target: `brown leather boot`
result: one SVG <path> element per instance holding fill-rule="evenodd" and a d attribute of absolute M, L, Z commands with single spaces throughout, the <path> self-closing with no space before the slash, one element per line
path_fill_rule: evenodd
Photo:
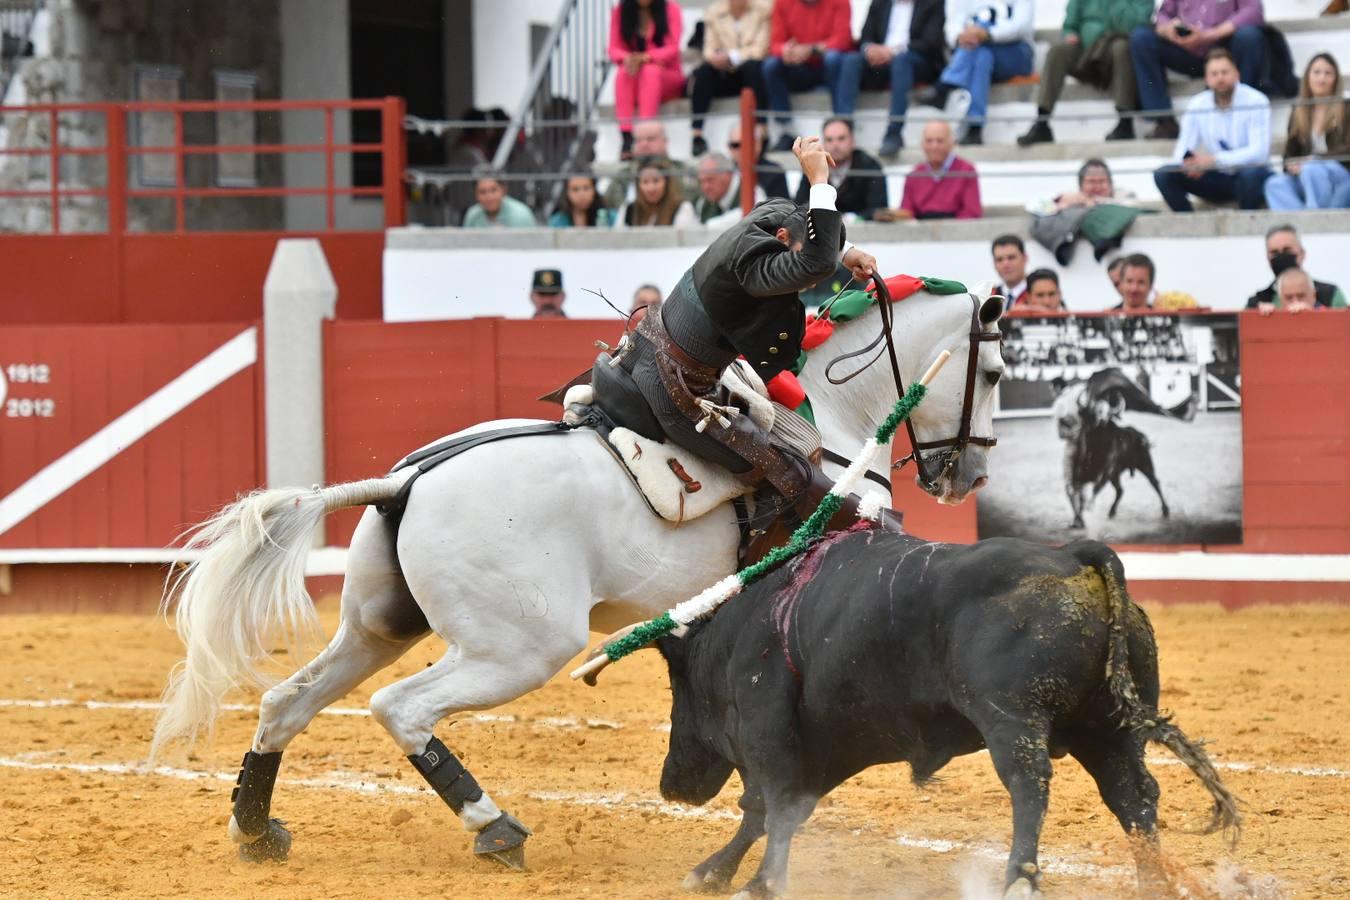
<path fill-rule="evenodd" d="M 773 549 L 787 543 L 795 527 L 782 514 L 767 524 L 752 530 L 741 564 L 745 566 L 759 561 Z M 798 520 L 805 521 L 819 506 L 820 502 L 833 486 L 832 480 L 819 469 L 813 467 L 811 482 L 800 495 L 788 501 Z M 826 532 L 844 530 L 861 521 L 859 514 L 860 497 L 851 493 L 844 500 L 840 509 L 826 525 Z M 884 506 L 874 527 L 893 533 L 903 533 L 902 522 L 903 514 Z"/>
<path fill-rule="evenodd" d="M 1332 16 L 1350 11 L 1350 0 L 1331 0 L 1327 7 L 1321 12 L 1320 16 Z"/>

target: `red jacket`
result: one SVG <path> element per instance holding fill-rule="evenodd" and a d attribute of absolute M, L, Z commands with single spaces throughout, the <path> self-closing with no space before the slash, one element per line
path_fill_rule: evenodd
<path fill-rule="evenodd" d="M 974 165 L 957 156 L 947 172 L 936 176 L 926 161 L 919 163 L 906 178 L 901 206 L 916 218 L 982 218 L 982 208 L 978 179 Z"/>
<path fill-rule="evenodd" d="M 849 0 L 775 0 L 772 15 L 770 56 L 781 56 L 784 43 L 790 40 L 803 44 L 824 43 L 829 50 L 846 51 L 854 49 L 851 27 L 851 10 Z"/>

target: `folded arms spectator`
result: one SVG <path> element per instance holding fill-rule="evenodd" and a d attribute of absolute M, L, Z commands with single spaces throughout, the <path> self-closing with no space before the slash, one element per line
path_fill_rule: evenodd
<path fill-rule="evenodd" d="M 1031 74 L 1034 67 L 1034 0 L 1005 0 L 999 3 L 990 3 L 985 0 L 948 0 L 944 34 L 954 53 L 928 102 L 944 108 L 953 91 L 959 88 L 969 92 L 970 102 L 967 114 L 969 125 L 961 141 L 963 145 L 983 144 L 982 130 L 986 115 L 990 90 L 993 83 Z"/>
<path fill-rule="evenodd" d="M 926 123 L 923 132 L 922 150 L 925 160 L 914 167 L 906 178 L 901 207 L 902 216 L 923 219 L 958 218 L 981 218 L 983 213 L 977 175 L 974 165 L 953 153 L 954 140 L 950 125 L 942 120 Z"/>
<path fill-rule="evenodd" d="M 1171 139 L 1178 135 L 1178 125 L 1173 117 L 1165 69 L 1194 77 L 1205 75 L 1207 52 L 1217 45 L 1230 49 L 1243 83 L 1254 88 L 1259 85 L 1267 64 L 1266 40 L 1261 28 L 1265 18 L 1261 0 L 1162 0 L 1152 26 L 1139 26 L 1130 35 L 1130 47 L 1142 108 L 1154 118 L 1156 124 L 1147 136 L 1151 139 Z"/>
<path fill-rule="evenodd" d="M 774 118 L 782 132 L 773 148 L 778 152 L 791 152 L 795 136 L 791 131 L 791 93 L 809 90 L 824 84 L 837 84 L 839 67 L 844 54 L 853 49 L 850 0 L 775 0 L 772 14 L 770 54 L 763 67 L 764 80 Z"/>
<path fill-rule="evenodd" d="M 615 107 L 623 142 L 623 159 L 631 158 L 633 142 L 632 131 L 634 110 L 643 119 L 658 115 L 661 102 L 681 96 L 684 90 L 685 80 L 680 63 L 682 28 L 682 12 L 675 0 L 621 0 L 612 11 L 608 51 L 610 59 L 618 66 L 615 83 Z"/>
<path fill-rule="evenodd" d="M 872 0 L 861 32 L 859 49 L 845 54 L 837 71 L 837 82 L 830 86 L 835 102 L 834 113 L 850 117 L 855 109 L 859 90 L 890 89 L 889 120 L 880 152 L 885 157 L 895 156 L 903 146 L 903 121 L 908 109 L 908 93 L 915 85 L 935 82 L 946 61 L 944 0 Z"/>
<path fill-rule="evenodd" d="M 1067 77 L 1071 75 L 1078 81 L 1111 92 L 1116 110 L 1121 114 L 1118 124 L 1106 137 L 1107 141 L 1132 139 L 1135 135 L 1131 113 L 1139 107 L 1134 68 L 1130 56 L 1129 35 L 1134 29 L 1151 23 L 1154 0 L 1069 0 L 1062 31 L 1063 41 L 1050 47 L 1041 76 L 1038 104 L 1038 120 L 1026 134 L 1018 138 L 1018 144 L 1025 146 L 1055 140 L 1048 121 L 1058 101 Z"/>
<path fill-rule="evenodd" d="M 500 174 L 489 166 L 475 169 L 475 193 L 476 203 L 466 212 L 463 222 L 464 228 L 513 227 L 534 227 L 538 224 L 531 209 L 524 203 L 508 195 Z"/>
<path fill-rule="evenodd" d="M 1336 61 L 1330 54 L 1320 53 L 1312 58 L 1303 76 L 1297 104 L 1292 108 L 1287 130 L 1283 172 L 1272 176 L 1264 185 L 1267 202 L 1272 210 L 1294 210 L 1329 208 L 1336 206 L 1337 195 L 1350 185 L 1350 109 L 1343 97 L 1342 77 Z"/>
<path fill-rule="evenodd" d="M 852 127 L 849 121 L 841 117 L 833 117 L 825 121 L 822 131 L 823 146 L 837 164 L 829 171 L 829 181 L 837 191 L 835 206 L 841 213 L 852 213 L 864 220 L 873 220 L 879 211 L 888 212 L 889 201 L 884 169 L 878 161 L 860 149 L 856 148 Z M 809 184 L 802 178 L 794 202 L 805 207 L 809 202 Z"/>
<path fill-rule="evenodd" d="M 693 116 L 691 122 L 693 156 L 701 156 L 709 149 L 703 135 L 704 119 L 714 96 L 736 96 L 744 86 L 754 90 L 757 109 L 766 109 L 768 105 L 761 68 L 770 46 L 771 3 L 766 0 L 715 0 L 706 10 L 703 21 L 704 25 L 703 61 L 691 74 L 689 86 Z"/>
<path fill-rule="evenodd" d="M 1076 239 L 1080 234 L 1094 246 L 1094 258 L 1099 261 L 1107 254 L 1121 245 L 1125 233 L 1140 213 L 1135 196 L 1127 190 L 1116 190 L 1108 164 L 1103 160 L 1094 158 L 1084 162 L 1078 173 L 1078 189 L 1047 199 L 1032 202 L 1027 208 L 1033 215 L 1031 236 L 1053 253 L 1061 266 L 1068 266 L 1071 262 Z"/>
<path fill-rule="evenodd" d="M 1261 209 L 1264 203 L 1263 185 L 1270 174 L 1268 165 L 1271 143 L 1271 116 L 1269 100 L 1260 91 L 1240 83 L 1232 55 L 1222 47 L 1210 49 L 1204 73 L 1208 89 L 1195 96 L 1189 104 L 1173 154 L 1173 163 L 1155 171 L 1155 182 L 1168 206 L 1177 213 L 1194 211 L 1188 193 L 1214 203 L 1237 202 L 1241 209 Z"/>

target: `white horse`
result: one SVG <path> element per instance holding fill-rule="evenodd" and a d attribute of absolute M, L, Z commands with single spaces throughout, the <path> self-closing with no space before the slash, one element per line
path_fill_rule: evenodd
<path fill-rule="evenodd" d="M 285 858 L 290 834 L 267 814 L 281 750 L 322 711 L 433 631 L 449 645 L 440 661 L 373 694 L 370 712 L 425 775 L 425 758 L 453 757 L 432 737 L 436 724 L 455 713 L 497 707 L 542 686 L 587 645 L 589 635 L 659 614 L 734 571 L 740 531 L 731 503 L 678 527 L 655 516 L 594 434 L 579 432 L 508 439 L 455 457 L 419 477 L 398 527 L 368 507 L 351 539 L 342 594 L 340 625 L 328 646 L 306 666 L 262 695 L 258 728 L 245 764 L 230 832 L 245 859 Z M 316 611 L 303 583 L 304 564 L 316 525 L 332 510 L 388 500 L 398 492 L 407 471 L 395 475 L 321 488 L 259 490 L 226 507 L 194 532 L 190 545 L 203 551 L 178 580 L 177 629 L 187 653 L 171 677 L 150 753 L 215 721 L 223 694 L 233 687 L 271 684 L 262 669 L 279 630 L 292 637 L 317 627 Z M 983 331 L 996 331 L 1003 303 L 983 285 L 972 295 L 916 295 L 892 306 L 899 369 L 907 385 L 918 378 L 943 348 L 953 350 L 954 360 L 938 375 L 911 420 L 921 443 L 956 435 L 966 390 L 973 306 Z M 864 347 L 881 332 L 881 317 L 875 306 L 813 350 L 802 376 L 826 448 L 848 455 L 860 448 L 897 399 L 890 366 L 883 358 L 841 387 L 824 377 L 827 360 Z M 473 781 L 426 775 L 476 837 L 475 852 L 520 868 L 526 830 Z M 987 448 L 971 444 L 928 490 L 942 503 L 958 504 L 986 481 Z M 972 434 L 992 435 L 992 389 L 1004 366 L 997 343 L 977 342 Z M 517 420 L 485 423 L 472 431 L 518 424 Z M 241 802 L 253 812 L 241 823 Z"/>

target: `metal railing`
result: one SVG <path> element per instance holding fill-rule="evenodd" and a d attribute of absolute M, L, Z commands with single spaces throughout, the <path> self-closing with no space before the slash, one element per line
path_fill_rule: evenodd
<path fill-rule="evenodd" d="M 370 197 L 383 199 L 383 223 L 387 228 L 405 223 L 406 136 L 404 130 L 405 103 L 401 97 L 368 100 L 287 101 L 283 100 L 38 104 L 0 108 L 0 121 L 17 116 L 34 126 L 35 146 L 0 146 L 0 162 L 13 157 L 46 162 L 44 175 L 28 174 L 19 188 L 0 189 L 0 200 L 47 201 L 51 234 L 62 234 L 63 207 L 72 201 L 98 204 L 106 213 L 106 232 L 117 236 L 132 230 L 128 214 L 129 200 L 158 200 L 172 203 L 172 232 L 188 231 L 188 201 L 209 198 L 250 198 L 323 197 L 325 231 L 337 230 L 337 197 Z M 185 138 L 184 116 L 195 114 L 249 113 L 275 115 L 288 112 L 319 113 L 323 119 L 323 140 L 311 143 L 247 143 L 231 144 L 191 142 Z M 256 184 L 201 186 L 188 172 L 188 160 L 206 158 L 261 157 L 296 153 L 323 155 L 323 184 L 311 186 Z M 381 141 L 365 143 L 335 141 L 335 116 L 357 110 L 379 111 L 382 115 Z M 382 183 L 376 186 L 347 186 L 337 175 L 338 156 L 361 153 L 380 154 Z M 81 145 L 73 141 L 74 123 L 83 116 L 94 119 L 93 132 L 103 135 L 101 144 Z M 138 117 L 158 116 L 156 135 L 163 139 L 147 142 L 136 138 Z M 97 164 L 74 177 L 62 168 L 64 159 L 95 160 Z M 147 162 L 152 160 L 156 178 L 146 178 Z"/>
<path fill-rule="evenodd" d="M 506 170 L 518 144 L 527 144 L 534 150 L 528 163 L 536 171 L 564 172 L 591 163 L 594 134 L 591 124 L 597 101 L 611 67 L 607 52 L 609 21 L 614 0 L 566 0 L 534 64 L 524 96 L 503 137 L 492 163 L 497 169 Z M 537 123 L 563 119 L 576 123 L 569 128 L 538 127 Z"/>
<path fill-rule="evenodd" d="M 10 82 L 19 69 L 21 59 L 32 54 L 31 33 L 34 20 L 44 5 L 43 0 L 0 0 L 0 104 L 4 101 Z"/>

